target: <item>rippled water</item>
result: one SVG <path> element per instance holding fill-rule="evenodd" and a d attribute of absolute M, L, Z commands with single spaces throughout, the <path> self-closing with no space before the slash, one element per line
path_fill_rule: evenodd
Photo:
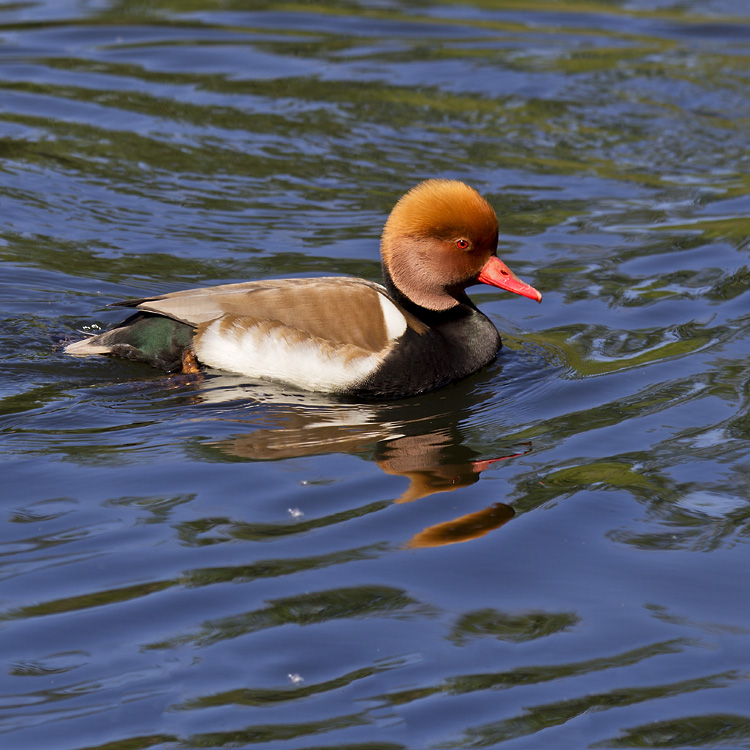
<path fill-rule="evenodd" d="M 0 461 L 0 746 L 14 750 L 140 750 L 146 748 L 459 748 L 750 747 L 749 494 L 750 8 L 744 0 L 623 0 L 263 3 L 197 1 L 146 2 L 0 2 Z M 378 237 L 384 218 L 402 191 L 428 176 L 464 179 L 485 194 L 501 215 L 501 257 L 545 294 L 542 306 L 484 289 L 473 295 L 504 334 L 506 346 L 495 364 L 467 381 L 421 398 L 383 405 L 346 404 L 215 374 L 191 381 L 120 360 L 79 360 L 61 354 L 62 342 L 122 319 L 107 303 L 199 285 L 290 275 L 352 274 L 378 280 Z"/>

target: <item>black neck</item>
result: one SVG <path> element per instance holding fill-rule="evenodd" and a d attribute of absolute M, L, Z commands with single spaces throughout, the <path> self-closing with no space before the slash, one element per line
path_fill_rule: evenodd
<path fill-rule="evenodd" d="M 445 310 L 432 310 L 417 304 L 408 297 L 395 285 L 387 268 L 383 265 L 382 273 L 385 286 L 391 298 L 407 311 L 429 326 L 436 326 L 460 319 L 473 312 L 479 312 L 467 295 L 462 292 L 456 298 L 456 305 Z"/>

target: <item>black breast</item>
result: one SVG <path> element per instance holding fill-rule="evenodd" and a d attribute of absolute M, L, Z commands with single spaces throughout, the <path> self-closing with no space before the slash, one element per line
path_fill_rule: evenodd
<path fill-rule="evenodd" d="M 501 346 L 501 339 L 497 330 L 488 318 L 470 304 L 461 304 L 451 310 L 438 313 L 421 309 L 410 311 L 429 327 L 422 334 L 409 327 L 377 370 L 363 382 L 346 394 L 360 399 L 375 398 L 402 398 L 435 389 L 470 375 L 494 360 Z"/>

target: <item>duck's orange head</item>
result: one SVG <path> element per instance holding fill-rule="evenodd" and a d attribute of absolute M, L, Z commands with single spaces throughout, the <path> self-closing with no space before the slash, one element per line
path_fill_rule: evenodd
<path fill-rule="evenodd" d="M 465 288 L 480 281 L 540 301 L 542 295 L 532 287 L 519 280 L 495 255 L 498 237 L 498 224 L 495 212 L 486 200 L 474 189 L 460 181 L 433 179 L 422 182 L 404 195 L 395 205 L 385 225 L 381 241 L 381 251 L 384 267 L 398 290 L 418 305 L 433 310 L 446 310 L 458 304 L 464 296 Z"/>

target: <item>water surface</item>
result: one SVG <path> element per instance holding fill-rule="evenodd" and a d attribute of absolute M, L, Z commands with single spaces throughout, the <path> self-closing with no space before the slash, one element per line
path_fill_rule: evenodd
<path fill-rule="evenodd" d="M 149 748 L 463 748 L 750 747 L 750 609 L 745 572 L 750 564 L 749 258 L 750 196 L 750 11 L 744 1 L 382 2 L 270 3 L 49 1 L 0 4 L 0 461 L 0 744 L 15 750 L 139 750 Z M 118 360 L 79 360 L 61 354 L 61 343 L 122 319 L 110 302 L 208 284 L 284 276 L 351 274 L 379 280 L 378 236 L 392 203 L 417 181 L 433 176 L 466 180 L 486 195 L 501 216 L 501 257 L 544 294 L 543 305 L 480 288 L 472 295 L 503 333 L 506 346 L 495 364 L 465 381 L 424 397 L 380 405 L 351 404 L 212 372 L 202 379 L 169 378 L 145 366 Z"/>

